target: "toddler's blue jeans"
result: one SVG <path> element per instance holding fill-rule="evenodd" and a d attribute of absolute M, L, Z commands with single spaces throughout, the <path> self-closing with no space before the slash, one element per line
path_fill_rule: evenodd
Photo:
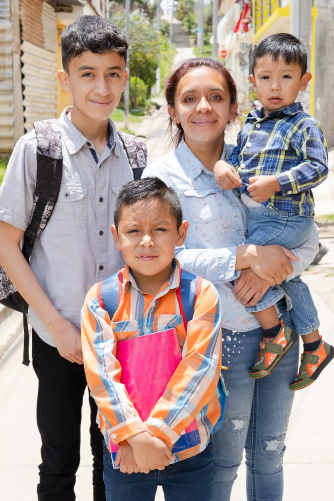
<path fill-rule="evenodd" d="M 113 468 L 110 453 L 104 445 L 104 479 L 106 490 L 106 501 L 154 501 L 158 485 L 162 486 L 164 493 L 165 501 L 173 501 L 177 500 L 188 501 L 211 501 L 213 492 L 214 460 L 214 454 L 212 442 L 210 442 L 204 451 L 197 455 L 166 467 L 165 470 L 152 470 L 148 474 L 140 473 L 127 474 Z"/>
<path fill-rule="evenodd" d="M 307 240 L 314 226 L 314 221 L 313 217 L 305 217 L 275 210 L 260 206 L 261 207 L 245 207 L 247 214 L 247 223 L 248 237 L 245 244 L 268 245 L 278 244 L 288 249 L 292 249 L 300 246 Z M 292 321 L 295 329 L 299 335 L 303 335 L 311 333 L 319 327 L 319 321 L 317 311 L 314 305 L 308 286 L 302 281 L 300 277 L 296 277 L 289 281 L 284 281 L 281 286 L 285 293 L 290 297 L 293 307 L 290 312 Z M 261 311 L 275 304 L 284 295 L 278 288 L 272 287 L 267 292 L 254 307 L 247 307 L 247 311 L 254 312 Z"/>

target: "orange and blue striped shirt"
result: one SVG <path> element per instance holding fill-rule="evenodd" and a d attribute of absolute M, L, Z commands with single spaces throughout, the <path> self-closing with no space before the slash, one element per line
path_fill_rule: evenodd
<path fill-rule="evenodd" d="M 101 305 L 99 294 L 99 284 L 94 285 L 87 294 L 82 313 L 82 343 L 84 364 L 88 385 L 99 409 L 98 422 L 108 447 L 110 438 L 114 444 L 125 445 L 127 438 L 146 430 L 153 436 L 162 439 L 171 449 L 195 417 L 200 438 L 198 445 L 175 454 L 176 462 L 193 456 L 204 450 L 210 439 L 210 435 L 220 417 L 221 412 L 217 389 L 221 367 L 221 319 L 218 295 L 213 285 L 204 279 L 197 280 L 197 287 L 193 318 L 188 322 L 186 331 L 177 296 L 182 271 L 175 260 L 174 269 L 169 279 L 161 288 L 155 297 L 140 291 L 127 265 L 121 272 L 121 296 L 112 319 Z M 172 328 L 176 329 L 182 354 L 182 359 L 167 386 L 163 394 L 154 407 L 147 421 L 143 422 L 129 398 L 124 386 L 120 383 L 121 367 L 116 357 L 118 342 L 124 340 L 166 330 Z M 184 271 L 194 279 L 198 278 Z"/>

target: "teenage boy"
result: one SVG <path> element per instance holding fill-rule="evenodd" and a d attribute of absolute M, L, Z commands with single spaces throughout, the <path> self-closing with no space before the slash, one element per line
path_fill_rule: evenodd
<path fill-rule="evenodd" d="M 60 84 L 65 91 L 72 92 L 73 106 L 64 110 L 59 120 L 63 160 L 62 181 L 56 206 L 46 228 L 36 240 L 29 267 L 20 250 L 20 243 L 32 210 L 36 179 L 36 134 L 34 130 L 22 137 L 15 146 L 0 193 L 0 262 L 13 283 L 30 306 L 29 316 L 33 329 L 33 366 L 39 380 L 37 407 L 37 421 L 42 441 L 40 473 L 40 482 L 37 489 L 39 501 L 74 501 L 75 476 L 80 460 L 80 429 L 82 404 L 86 383 L 83 365 L 80 332 L 80 312 L 87 290 L 96 282 L 112 274 L 123 265 L 122 254 L 115 248 L 109 229 L 112 223 L 115 200 L 120 187 L 134 178 L 126 155 L 118 138 L 115 127 L 109 116 L 119 103 L 127 77 L 125 66 L 128 45 L 122 32 L 108 20 L 92 16 L 83 16 L 67 28 L 61 38 L 62 61 L 63 69 L 58 72 Z M 103 451 L 101 438 L 96 422 L 97 409 L 94 401 L 90 397 L 91 417 L 91 444 L 94 462 L 93 481 L 95 501 L 105 500 L 103 477 Z"/>
<path fill-rule="evenodd" d="M 113 277 L 93 286 L 87 295 L 82 314 L 82 335 L 83 355 L 88 384 L 100 411 L 100 426 L 105 439 L 104 473 L 107 501 L 154 501 L 158 484 L 163 486 L 166 500 L 210 501 L 213 487 L 214 457 L 210 434 L 220 415 L 220 405 L 216 392 L 221 366 L 221 318 L 217 293 L 212 284 L 194 275 L 186 274 L 196 293 L 192 317 L 186 329 L 179 294 L 189 303 L 191 293 L 183 293 L 180 283 L 182 271 L 174 256 L 175 247 L 184 244 L 188 223 L 182 220 L 181 204 L 176 193 L 158 178 L 149 178 L 128 183 L 120 191 L 116 201 L 115 220 L 112 232 L 117 249 L 122 251 L 127 266 Z M 151 332 L 164 331 L 171 327 L 175 327 L 182 352 L 182 359 L 168 383 L 162 397 L 158 400 L 146 422 L 142 421 L 120 380 L 122 368 L 116 356 L 118 342 L 141 336 L 155 337 Z M 174 455 L 172 449 L 182 433 L 195 417 L 200 439 L 198 445 L 186 449 Z M 121 446 L 115 461 L 120 464 L 120 469 L 113 469 L 108 440 Z M 108 304 L 119 304 L 110 317 Z M 123 473 L 133 473 L 130 477 Z"/>
<path fill-rule="evenodd" d="M 305 91 L 312 75 L 307 71 L 307 52 L 301 41 L 289 34 L 281 33 L 270 36 L 259 44 L 253 51 L 251 81 L 262 107 L 249 113 L 238 137 L 238 144 L 226 161 L 219 161 L 214 169 L 217 182 L 225 189 L 239 188 L 247 214 L 249 238 L 246 242 L 260 245 L 279 244 L 289 249 L 299 246 L 306 241 L 314 225 L 314 202 L 311 190 L 325 180 L 328 175 L 326 142 L 319 122 L 304 111 L 301 104 L 296 101 L 299 91 Z M 298 277 L 288 282 L 283 282 L 282 287 L 292 301 L 291 317 L 297 332 L 303 337 L 304 351 L 298 375 L 289 387 L 293 390 L 299 390 L 313 383 L 334 356 L 334 348 L 322 340 L 318 330 L 319 324 L 318 316 L 308 287 Z M 250 308 L 263 328 L 264 334 L 258 359 L 249 372 L 252 378 L 261 378 L 270 374 L 299 338 L 279 322 L 275 307 L 269 291 L 254 308 Z"/>

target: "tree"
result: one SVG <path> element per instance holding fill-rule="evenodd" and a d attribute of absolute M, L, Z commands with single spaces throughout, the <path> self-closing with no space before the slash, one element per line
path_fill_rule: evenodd
<path fill-rule="evenodd" d="M 197 27 L 197 15 L 195 11 L 195 0 L 179 0 L 176 12 L 176 18 L 182 22 L 182 26 L 192 35 L 196 35 Z"/>
<path fill-rule="evenodd" d="M 156 29 L 155 25 L 151 23 L 147 14 L 137 10 L 130 14 L 130 76 L 135 77 L 134 81 L 130 80 L 131 84 L 135 86 L 135 92 L 138 84 L 138 78 L 142 80 L 147 87 L 147 97 L 150 96 L 151 89 L 156 81 L 156 71 L 158 66 L 157 53 L 158 47 L 161 54 L 166 48 L 167 39 Z M 125 13 L 120 11 L 111 15 L 111 20 L 125 32 Z"/>

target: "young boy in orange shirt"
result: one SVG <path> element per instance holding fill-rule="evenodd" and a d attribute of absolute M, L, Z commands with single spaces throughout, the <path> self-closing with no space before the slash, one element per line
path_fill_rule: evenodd
<path fill-rule="evenodd" d="M 112 232 L 116 246 L 122 253 L 127 266 L 115 276 L 93 286 L 87 295 L 82 314 L 82 339 L 84 363 L 88 384 L 99 409 L 100 427 L 105 439 L 104 476 L 108 501 L 115 499 L 119 501 L 137 500 L 154 501 L 157 486 L 162 485 L 166 500 L 179 499 L 194 501 L 211 500 L 213 486 L 214 456 L 210 436 L 221 415 L 220 398 L 225 398 L 217 387 L 221 369 L 221 319 L 218 296 L 212 284 L 181 269 L 174 257 L 175 247 L 184 244 L 188 223 L 182 220 L 181 205 L 176 193 L 156 177 L 128 183 L 122 188 L 117 198 Z M 175 328 L 183 357 L 145 423 L 140 417 L 125 388 L 121 383 L 122 368 L 117 358 L 117 344 L 141 336 L 148 336 L 155 332 Z M 178 441 L 195 417 L 199 440 L 178 452 Z M 121 469 L 113 469 L 110 452 L 110 441 L 120 446 L 115 460 Z M 191 302 L 193 310 L 188 323 L 185 319 L 186 301 Z M 116 300 L 115 312 L 110 313 L 110 306 Z M 190 301 L 192 291 L 196 291 Z M 132 474 L 128 478 L 124 473 Z"/>

